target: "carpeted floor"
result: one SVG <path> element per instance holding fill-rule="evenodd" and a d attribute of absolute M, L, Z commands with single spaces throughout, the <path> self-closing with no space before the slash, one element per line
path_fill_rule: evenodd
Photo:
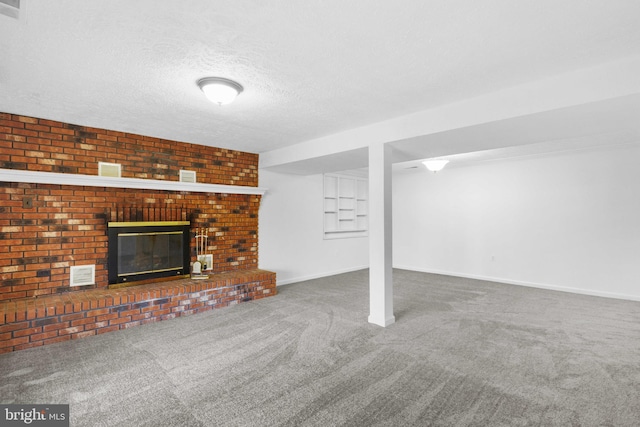
<path fill-rule="evenodd" d="M 71 426 L 567 426 L 638 426 L 640 422 L 640 303 L 579 295 L 399 270 L 394 271 L 396 323 L 386 328 L 368 324 L 368 274 L 366 270 L 280 287 L 278 296 L 205 313 L 98 336 L 8 354 L 0 355 L 0 403 L 70 403 Z"/>

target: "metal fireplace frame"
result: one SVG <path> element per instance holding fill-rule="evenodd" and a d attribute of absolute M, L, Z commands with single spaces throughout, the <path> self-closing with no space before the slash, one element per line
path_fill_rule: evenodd
<path fill-rule="evenodd" d="M 135 221 L 133 222 L 108 222 L 108 281 L 110 287 L 130 286 L 140 284 L 156 279 L 169 278 L 179 278 L 188 277 L 190 273 L 190 260 L 191 256 L 190 239 L 190 221 Z M 182 269 L 171 269 L 167 271 L 153 271 L 141 272 L 134 275 L 129 274 L 123 275 L 118 275 L 118 236 L 122 234 L 141 233 L 155 233 L 178 232 L 182 233 L 183 245 L 182 252 Z"/>

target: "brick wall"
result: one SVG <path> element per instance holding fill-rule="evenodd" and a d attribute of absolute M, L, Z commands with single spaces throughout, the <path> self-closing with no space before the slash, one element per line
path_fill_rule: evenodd
<path fill-rule="evenodd" d="M 70 266 L 96 264 L 96 287 L 107 287 L 107 223 L 112 212 L 122 205 L 156 208 L 178 207 L 193 215 L 192 227 L 206 227 L 209 231 L 209 252 L 214 254 L 214 273 L 257 268 L 258 252 L 257 228 L 260 195 L 215 194 L 18 183 L 0 183 L 0 301 L 51 294 L 81 289 L 69 287 Z M 97 175 L 99 161 L 122 164 L 122 177 L 179 181 L 179 169 L 195 170 L 200 183 L 258 186 L 258 156 L 254 154 L 197 145 L 4 113 L 0 113 L 0 168 L 63 173 Z M 33 207 L 23 207 L 24 198 L 32 199 Z"/>
<path fill-rule="evenodd" d="M 122 163 L 122 177 L 129 177 L 179 181 L 179 169 L 195 170 L 197 174 L 197 181 L 203 183 L 252 186 L 258 186 L 258 155 L 249 153 L 192 144 L 114 131 L 69 124 L 53 121 L 4 113 L 0 113 L 0 168 L 94 175 L 98 175 L 98 162 Z"/>

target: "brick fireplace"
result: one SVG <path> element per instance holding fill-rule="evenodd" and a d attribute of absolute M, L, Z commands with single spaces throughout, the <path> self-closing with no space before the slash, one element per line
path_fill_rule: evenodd
<path fill-rule="evenodd" d="M 258 213 L 261 195 L 254 194 L 169 190 L 154 188 L 115 188 L 96 185 L 32 183 L 17 182 L 0 182 L 0 301 L 0 352 L 14 350 L 99 333 L 102 328 L 113 329 L 162 319 L 246 300 L 275 294 L 275 274 L 258 269 Z M 122 178 L 141 179 L 157 182 L 178 182 L 180 170 L 195 171 L 198 183 L 234 186 L 238 188 L 258 187 L 258 155 L 132 134 L 4 113 L 0 113 L 0 169 L 61 174 L 98 176 L 98 162 L 118 163 L 122 165 Z M 137 290 L 108 290 L 108 223 L 123 206 L 147 213 L 176 208 L 189 217 L 191 230 L 202 229 L 208 232 L 207 252 L 213 254 L 212 279 L 199 283 L 148 284 Z M 76 266 L 95 266 L 95 284 L 70 287 L 70 268 Z M 114 318 L 97 320 L 88 314 L 92 310 L 108 310 L 123 306 L 123 297 L 127 301 Z M 155 316 L 151 308 L 138 312 L 139 319 L 118 317 L 121 312 L 133 310 L 131 303 L 158 309 Z M 83 298 L 92 300 L 87 304 L 72 302 Z M 87 329 L 86 324 L 98 324 L 92 329 Z M 193 245 L 191 257 L 195 261 L 195 249 Z"/>

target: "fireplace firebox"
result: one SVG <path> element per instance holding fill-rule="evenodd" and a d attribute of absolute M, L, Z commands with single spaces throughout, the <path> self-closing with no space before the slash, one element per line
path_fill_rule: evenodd
<path fill-rule="evenodd" d="M 189 275 L 190 269 L 190 221 L 161 221 L 159 222 L 108 222 L 108 277 L 110 285 L 125 286 L 137 282 L 170 277 L 183 277 Z"/>

